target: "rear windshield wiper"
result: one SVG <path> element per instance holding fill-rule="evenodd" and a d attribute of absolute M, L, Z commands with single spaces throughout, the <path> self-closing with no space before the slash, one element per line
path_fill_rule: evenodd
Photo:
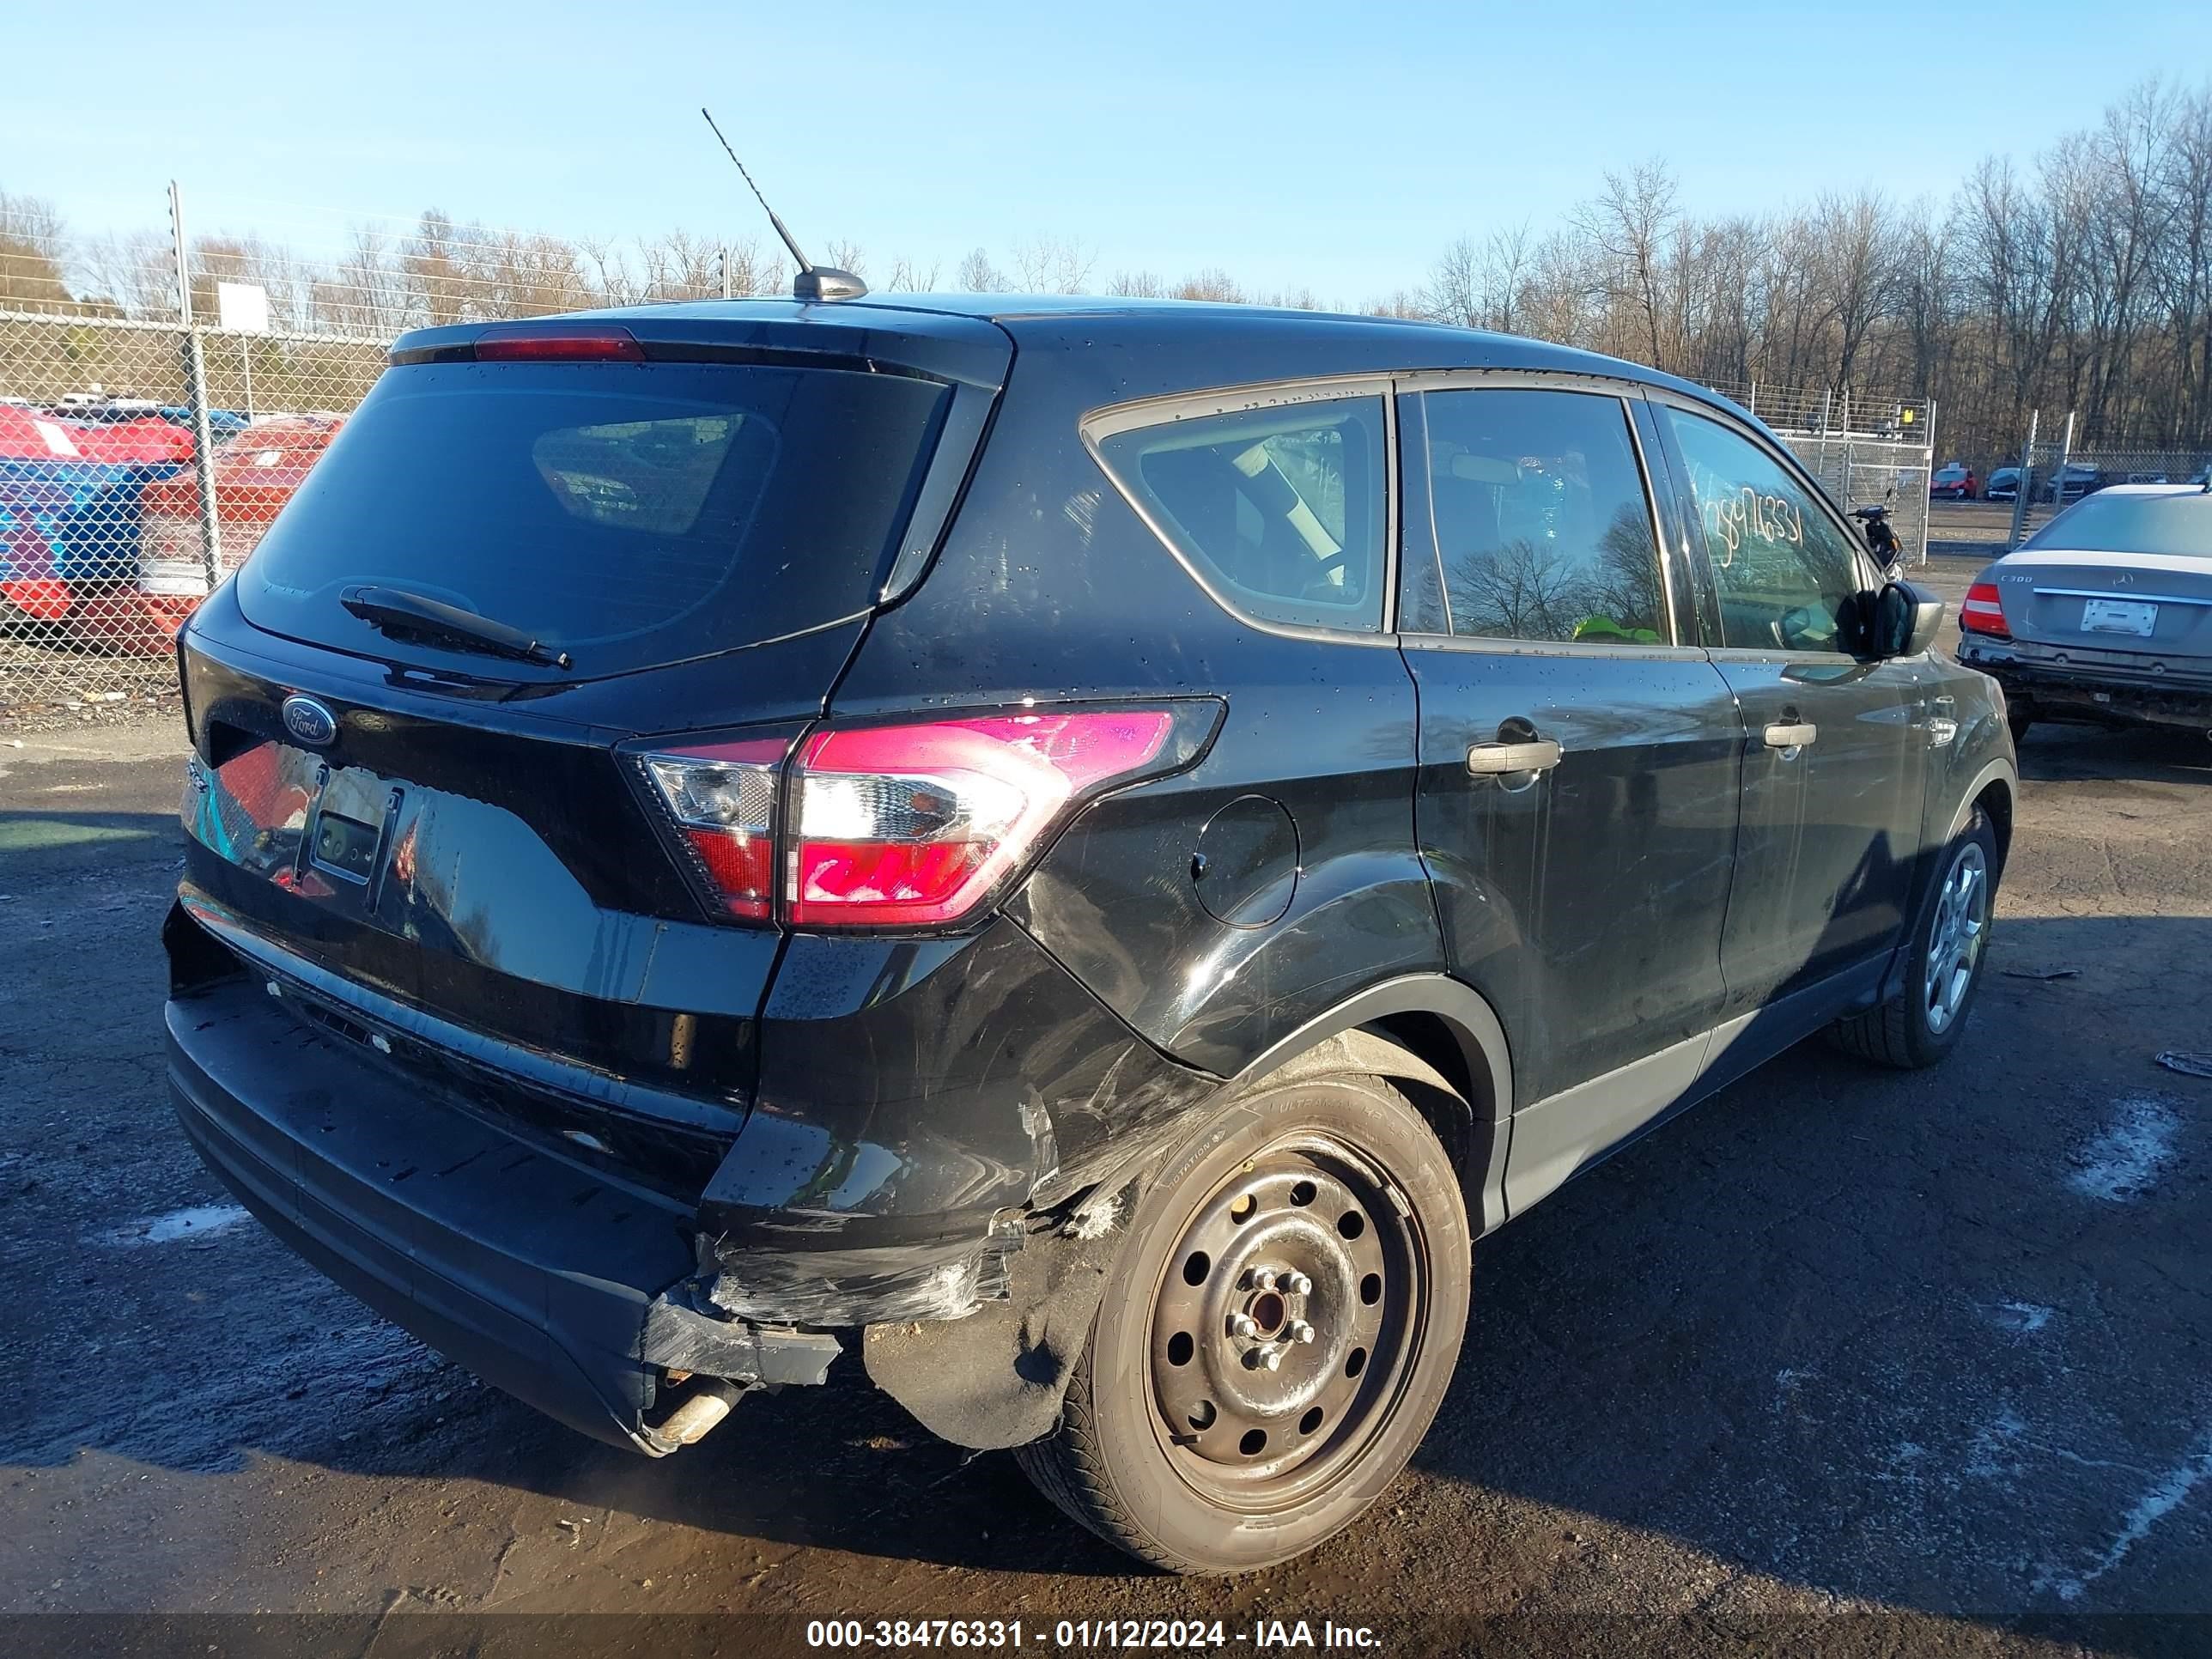
<path fill-rule="evenodd" d="M 569 654 L 509 626 L 477 613 L 397 587 L 357 584 L 342 592 L 341 606 L 390 636 L 419 638 L 444 643 L 454 648 L 566 669 L 573 665 Z"/>

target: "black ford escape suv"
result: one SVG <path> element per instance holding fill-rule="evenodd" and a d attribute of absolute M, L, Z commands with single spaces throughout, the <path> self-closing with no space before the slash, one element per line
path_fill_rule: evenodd
<path fill-rule="evenodd" d="M 1118 1545 L 1172 1569 L 1237 1570 L 1296 1554 L 1349 1522 L 1397 1475 L 1439 1406 L 1465 1328 L 1473 1242 L 1674 1110 L 1825 1026 L 1874 1060 L 1924 1066 L 1954 1043 L 1973 996 L 2016 787 L 2001 695 L 1929 648 L 1942 607 L 1879 569 L 1820 492 L 1759 424 L 1693 386 L 1590 355 L 1455 330 L 1231 307 L 1000 300 L 693 304 L 416 332 L 253 555 L 183 633 L 191 846 L 167 938 L 171 1079 L 183 1126 L 212 1166 L 276 1232 L 372 1305 L 489 1380 L 587 1433 L 659 1455 L 699 1439 L 750 1389 L 816 1382 L 845 1353 L 932 1431 L 968 1447 L 1010 1447 L 1054 1502 Z"/>

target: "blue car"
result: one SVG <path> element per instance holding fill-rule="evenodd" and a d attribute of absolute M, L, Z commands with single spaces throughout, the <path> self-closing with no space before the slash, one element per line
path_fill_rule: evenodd
<path fill-rule="evenodd" d="M 143 491 L 149 483 L 175 477 L 186 469 L 181 458 L 99 459 L 82 454 L 66 427 L 28 416 L 9 423 L 10 441 L 0 444 L 0 614 L 24 615 L 39 621 L 58 621 L 67 614 L 87 584 L 137 578 L 139 565 Z"/>

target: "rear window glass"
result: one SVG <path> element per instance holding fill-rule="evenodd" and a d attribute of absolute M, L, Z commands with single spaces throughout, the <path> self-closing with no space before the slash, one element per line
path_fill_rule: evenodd
<path fill-rule="evenodd" d="M 1380 397 L 1360 397 L 1259 408 L 1226 415 L 1175 420 L 1113 434 L 1098 441 L 1099 455 L 1119 482 L 1150 509 L 1154 520 L 1218 597 L 1248 615 L 1275 621 L 1370 632 L 1381 629 L 1384 541 L 1384 414 Z"/>
<path fill-rule="evenodd" d="M 340 593 L 356 583 L 390 586 L 475 611 L 570 653 L 586 677 L 672 662 L 789 635 L 866 609 L 902 530 L 949 394 L 939 382 L 856 371 L 754 365 L 410 365 L 389 371 L 294 496 L 240 576 L 240 604 L 257 626 L 343 648 L 388 654 L 394 645 L 340 606 Z"/>
<path fill-rule="evenodd" d="M 2088 495 L 2057 515 L 2022 544 L 2022 550 L 2051 549 L 2072 551 L 2128 552 L 2187 556 L 2212 556 L 2212 495 L 2194 489 L 2187 493 L 2126 495 L 2103 493 Z"/>

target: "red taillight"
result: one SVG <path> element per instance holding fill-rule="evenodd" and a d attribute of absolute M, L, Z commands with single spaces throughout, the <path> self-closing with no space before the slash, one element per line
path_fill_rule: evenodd
<path fill-rule="evenodd" d="M 1146 709 L 1050 711 L 819 732 L 805 741 L 786 768 L 783 738 L 685 744 L 637 754 L 638 764 L 684 838 L 696 872 L 732 918 L 784 921 L 811 928 L 941 927 L 960 922 L 995 894 L 1038 852 L 1074 805 L 1105 787 L 1161 772 L 1178 721 L 1170 709 Z M 1196 751 L 1194 741 L 1176 750 L 1184 762 Z"/>
<path fill-rule="evenodd" d="M 677 823 L 708 884 L 733 917 L 763 921 L 769 917 L 775 878 L 775 807 L 785 741 L 772 739 L 713 744 L 642 754 L 639 763 Z"/>
<path fill-rule="evenodd" d="M 1072 801 L 1100 786 L 1144 769 L 1161 754 L 1174 727 L 1172 714 L 1157 710 L 1048 713 L 829 732 L 811 738 L 801 751 L 793 781 L 794 810 L 784 895 L 788 919 L 804 926 L 897 927 L 945 925 L 963 917 L 1030 858 Z"/>
<path fill-rule="evenodd" d="M 643 362 L 646 358 L 636 339 L 627 330 L 619 327 L 585 331 L 489 331 L 476 338 L 474 352 L 477 361 L 583 362 Z"/>
<path fill-rule="evenodd" d="M 1963 630 L 1997 639 L 2010 640 L 2012 636 L 2003 611 L 1999 590 L 1994 583 L 1980 582 L 1971 585 L 1960 610 L 1960 625 Z"/>

